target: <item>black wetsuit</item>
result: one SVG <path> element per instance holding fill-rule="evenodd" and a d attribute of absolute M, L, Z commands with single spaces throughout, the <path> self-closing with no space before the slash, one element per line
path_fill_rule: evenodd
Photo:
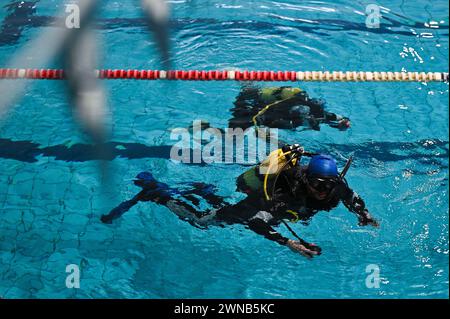
<path fill-rule="evenodd" d="M 307 126 L 315 130 L 320 130 L 320 124 L 323 123 L 338 128 L 344 128 L 338 124 L 343 119 L 348 119 L 337 114 L 325 111 L 325 102 L 317 99 L 311 99 L 306 92 L 301 91 L 295 94 L 290 94 L 288 98 L 283 98 L 282 93 L 284 89 L 291 90 L 296 89 L 288 86 L 275 88 L 271 94 L 272 100 L 269 102 L 264 99 L 260 89 L 251 87 L 243 88 L 237 97 L 232 110 L 232 117 L 228 123 L 230 128 L 240 128 L 245 129 L 254 125 L 253 118 L 256 114 L 269 104 L 277 101 L 276 105 L 271 106 L 259 116 L 257 116 L 257 121 L 258 125 L 263 125 L 267 127 L 285 129 L 293 129 L 302 126 Z"/>
<path fill-rule="evenodd" d="M 364 201 L 352 190 L 348 186 L 345 179 L 340 181 L 326 201 L 319 201 L 310 196 L 301 175 L 305 173 L 305 167 L 295 166 L 280 173 L 271 201 L 266 201 L 260 193 L 251 193 L 243 200 L 235 204 L 229 204 L 220 196 L 216 195 L 214 186 L 201 183 L 192 183 L 189 190 L 182 191 L 170 188 L 167 184 L 156 182 L 149 187 L 144 187 L 142 191 L 132 199 L 124 202 L 114 209 L 107 215 L 102 215 L 102 221 L 107 223 L 119 217 L 140 201 L 151 201 L 167 207 L 183 219 L 196 226 L 220 225 L 241 223 L 246 225 L 255 232 L 282 245 L 286 244 L 288 240 L 272 228 L 279 225 L 282 220 L 291 220 L 295 219 L 307 223 L 320 210 L 328 211 L 334 208 L 341 202 L 352 212 L 357 213 L 360 224 L 366 224 L 373 220 L 365 207 Z M 203 210 L 199 209 L 201 201 L 205 201 L 210 208 Z"/>
<path fill-rule="evenodd" d="M 242 223 L 247 224 L 250 229 L 263 236 L 280 244 L 285 245 L 288 239 L 284 237 L 274 230 L 272 226 L 278 226 L 282 220 L 297 220 L 306 225 L 314 215 L 320 211 L 329 211 L 336 207 L 341 201 L 349 210 L 357 215 L 360 223 L 365 224 L 372 219 L 369 213 L 365 208 L 365 204 L 361 197 L 350 188 L 345 180 L 339 181 L 330 197 L 325 201 L 319 201 L 310 196 L 307 190 L 307 187 L 300 177 L 306 170 L 306 168 L 298 166 L 285 171 L 281 174 L 278 180 L 273 197 L 270 202 L 266 201 L 261 195 L 249 195 L 247 198 L 236 204 L 224 207 L 217 212 L 216 219 L 226 223 Z"/>

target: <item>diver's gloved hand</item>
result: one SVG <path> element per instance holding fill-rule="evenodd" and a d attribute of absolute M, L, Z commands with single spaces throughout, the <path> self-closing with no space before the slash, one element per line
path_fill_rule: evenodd
<path fill-rule="evenodd" d="M 321 248 L 313 244 L 308 243 L 303 241 L 302 242 L 289 239 L 287 242 L 287 246 L 292 250 L 299 253 L 308 258 L 311 258 L 316 255 L 320 255 L 321 253 Z"/>
<path fill-rule="evenodd" d="M 349 128 L 350 128 L 351 124 L 350 125 L 350 120 L 348 118 L 344 118 L 339 121 L 337 126 L 339 130 L 345 130 Z"/>
<path fill-rule="evenodd" d="M 365 226 L 370 225 L 374 227 L 379 227 L 379 225 L 378 221 L 373 218 L 369 213 L 367 209 L 365 209 L 364 212 L 364 216 L 362 216 L 360 215 L 358 219 L 359 221 L 358 225 L 361 226 Z"/>

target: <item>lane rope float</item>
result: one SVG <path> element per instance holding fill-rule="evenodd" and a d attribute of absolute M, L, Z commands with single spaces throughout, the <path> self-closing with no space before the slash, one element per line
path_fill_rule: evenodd
<path fill-rule="evenodd" d="M 223 81 L 227 80 L 242 81 L 308 81 L 341 82 L 449 82 L 449 73 L 443 72 L 394 72 L 336 71 L 268 71 L 204 70 L 144 70 L 122 69 L 103 69 L 94 71 L 95 77 L 101 79 L 155 80 L 180 80 L 203 81 Z M 65 72 L 61 69 L 22 69 L 0 68 L 0 79 L 34 79 L 61 80 L 65 79 Z"/>

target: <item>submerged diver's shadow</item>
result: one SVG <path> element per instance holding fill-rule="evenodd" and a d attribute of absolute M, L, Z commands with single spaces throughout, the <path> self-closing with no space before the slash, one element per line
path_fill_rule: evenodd
<path fill-rule="evenodd" d="M 16 141 L 0 138 L 0 158 L 11 159 L 29 163 L 37 162 L 39 156 L 52 157 L 56 160 L 68 162 L 82 162 L 98 160 L 106 160 L 111 161 L 117 158 L 132 159 L 144 159 L 151 158 L 170 159 L 172 154 L 183 149 L 170 145 L 150 146 L 138 143 L 131 143 L 109 142 L 100 146 L 106 151 L 98 152 L 99 146 L 79 143 L 72 145 L 66 145 L 62 144 L 53 146 L 43 147 L 39 144 L 31 141 Z M 414 160 L 426 165 L 437 165 L 444 169 L 448 169 L 449 147 L 449 142 L 436 139 L 428 139 L 415 142 L 371 142 L 355 144 L 322 144 L 308 147 L 316 149 L 330 149 L 332 154 L 352 154 L 358 161 L 365 162 L 374 159 L 384 162 L 394 162 L 408 160 Z M 183 163 L 191 165 L 207 165 L 202 158 L 200 163 Z M 193 149 L 185 150 L 193 159 Z M 227 163 L 225 156 L 223 151 L 222 163 Z"/>

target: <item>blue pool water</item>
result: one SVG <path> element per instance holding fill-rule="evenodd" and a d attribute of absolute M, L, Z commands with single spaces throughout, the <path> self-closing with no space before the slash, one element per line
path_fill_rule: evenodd
<path fill-rule="evenodd" d="M 218 186 L 219 193 L 236 201 L 243 197 L 235 192 L 235 179 L 248 168 L 237 164 L 185 165 L 171 162 L 165 153 L 155 151 L 155 146 L 171 145 L 170 128 L 186 127 L 195 119 L 206 119 L 215 127 L 225 127 L 231 115 L 230 108 L 241 86 L 236 82 L 106 81 L 112 139 L 120 151 L 135 142 L 142 150 L 135 156 L 124 154 L 109 161 L 115 174 L 106 187 L 100 183 L 99 164 L 79 145 L 90 143 L 72 119 L 63 82 L 37 81 L 28 86 L 23 97 L 0 123 L 0 298 L 220 298 L 448 298 L 449 276 L 449 185 L 448 178 L 449 152 L 448 83 L 299 83 L 312 96 L 326 100 L 330 110 L 350 117 L 353 128 L 343 133 L 323 125 L 320 131 L 280 132 L 289 143 L 300 142 L 309 150 L 330 152 L 339 158 L 353 154 L 355 159 L 347 177 L 350 184 L 365 200 L 371 212 L 382 223 L 379 229 L 358 226 L 356 218 L 342 206 L 329 213 L 318 213 L 307 227 L 298 223 L 291 226 L 304 238 L 321 246 L 324 252 L 320 257 L 308 260 L 239 226 L 200 230 L 180 220 L 166 208 L 148 202 L 140 203 L 112 225 L 103 225 L 98 217 L 139 191 L 130 181 L 139 171 L 152 171 L 158 179 L 172 185 L 201 180 Z M 277 1 L 173 0 L 171 4 L 171 31 L 174 66 L 180 69 L 222 69 L 434 71 L 448 72 L 448 1 L 377 1 L 384 9 L 380 29 L 366 29 L 364 7 L 374 1 Z M 157 69 L 161 67 L 152 37 L 143 23 L 137 1 L 107 1 L 98 17 L 98 36 L 102 43 L 102 68 L 134 68 Z M 0 68 L 32 39 L 46 29 L 45 22 L 63 10 L 60 0 L 27 0 L 30 10 L 20 10 L 17 4 L 4 8 L 0 6 Z M 81 289 L 68 289 L 65 284 L 67 264 L 76 264 L 81 266 Z M 381 279 L 380 288 L 367 288 L 366 267 L 371 264 L 379 265 Z M 281 226 L 280 233 L 290 234 Z M 263 83 L 272 86 L 280 83 Z"/>

